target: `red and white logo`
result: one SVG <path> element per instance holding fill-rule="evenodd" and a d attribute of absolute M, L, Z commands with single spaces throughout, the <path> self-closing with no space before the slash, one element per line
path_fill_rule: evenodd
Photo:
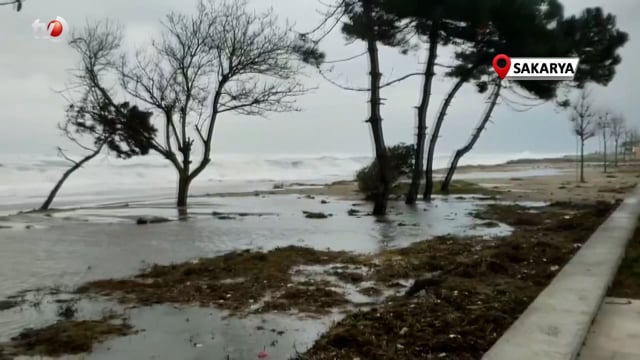
<path fill-rule="evenodd" d="M 55 19 L 51 20 L 46 23 L 41 22 L 40 19 L 36 19 L 32 24 L 33 31 L 34 33 L 34 37 L 38 39 L 48 39 L 54 41 L 61 41 L 69 30 L 68 25 L 62 17 L 58 16 Z"/>

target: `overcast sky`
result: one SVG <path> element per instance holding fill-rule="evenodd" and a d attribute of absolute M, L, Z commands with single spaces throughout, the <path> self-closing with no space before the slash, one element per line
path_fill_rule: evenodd
<path fill-rule="evenodd" d="M 4 128 L 0 133 L 0 153 L 55 153 L 54 147 L 65 144 L 56 129 L 56 124 L 64 118 L 64 100 L 52 90 L 63 88 L 69 69 L 76 65 L 77 57 L 66 44 L 34 39 L 31 24 L 37 17 L 45 22 L 57 16 L 65 18 L 70 27 L 79 26 L 89 20 L 104 17 L 115 19 L 125 27 L 128 42 L 137 44 L 157 35 L 159 18 L 171 10 L 188 11 L 195 7 L 195 1 L 173 0 L 136 1 L 126 0 L 27 0 L 21 12 L 17 13 L 7 6 L 0 8 L 0 115 Z M 312 71 L 308 71 L 308 84 L 319 88 L 297 101 L 303 112 L 271 115 L 268 119 L 226 116 L 217 123 L 214 151 L 225 153 L 369 153 L 372 149 L 368 126 L 364 121 L 367 115 L 367 94 L 341 90 L 328 83 Z M 560 112 L 550 105 L 543 105 L 523 113 L 514 111 L 505 104 L 500 104 L 494 114 L 493 121 L 478 143 L 476 152 L 574 152 L 576 143 L 571 133 L 567 113 Z M 598 104 L 624 114 L 629 122 L 640 126 L 635 110 L 638 103 L 640 70 L 636 62 L 640 53 L 640 21 L 640 0 L 564 0 L 566 14 L 573 14 L 588 6 L 600 6 L 617 16 L 619 28 L 629 33 L 630 40 L 621 52 L 624 61 L 618 68 L 616 77 L 608 87 L 595 89 L 594 94 Z M 383 110 L 385 136 L 388 143 L 413 142 L 416 106 L 418 102 L 422 78 L 415 78 L 382 91 L 386 101 Z M 451 107 L 438 144 L 438 152 L 448 152 L 460 146 L 467 138 L 485 106 L 485 98 L 468 85 L 459 94 Z M 262 9 L 271 5 L 281 17 L 294 21 L 298 30 L 307 31 L 321 20 L 316 10 L 323 9 L 318 0 L 252 0 L 251 5 Z M 380 56 L 385 77 L 389 79 L 406 73 L 421 70 L 424 51 L 415 55 L 403 56 L 393 49 L 382 49 Z M 366 86 L 368 67 L 365 58 L 336 67 L 333 76 L 336 80 L 354 86 Z M 365 49 L 361 41 L 348 46 L 337 31 L 322 44 L 330 60 L 357 54 Z M 439 76 L 435 81 L 428 121 L 429 125 L 452 81 Z M 443 50 L 439 61 L 445 62 L 450 53 Z M 597 148 L 597 140 L 591 140 L 591 149 Z"/>

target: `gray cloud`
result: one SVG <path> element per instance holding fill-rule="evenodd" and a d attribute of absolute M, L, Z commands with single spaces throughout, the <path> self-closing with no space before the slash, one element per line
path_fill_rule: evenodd
<path fill-rule="evenodd" d="M 98 18 L 107 17 L 116 20 L 124 26 L 129 44 L 142 44 L 158 33 L 158 19 L 171 10 L 190 11 L 195 8 L 195 2 L 172 0 L 145 1 L 103 0 L 86 1 L 72 0 L 61 2 L 28 0 L 19 14 L 6 7 L 0 9 L 2 18 L 0 44 L 0 104 L 5 130 L 0 133 L 0 152 L 10 153 L 25 152 L 53 153 L 55 147 L 64 143 L 56 129 L 56 124 L 63 119 L 65 101 L 52 89 L 62 89 L 77 58 L 65 44 L 33 39 L 30 25 L 36 17 L 44 21 L 62 15 L 72 27 Z M 364 121 L 367 115 L 367 94 L 341 90 L 328 83 L 312 71 L 308 71 L 307 83 L 319 89 L 299 99 L 298 104 L 304 111 L 286 114 L 273 114 L 267 119 L 227 116 L 221 119 L 216 130 L 214 151 L 228 153 L 248 152 L 299 153 L 334 152 L 369 153 L 371 149 L 369 130 Z M 504 151 L 571 152 L 576 148 L 566 113 L 559 113 L 550 105 L 541 106 L 524 113 L 515 112 L 502 103 L 496 111 L 491 125 L 479 142 L 477 151 L 497 152 Z M 595 89 L 594 96 L 599 104 L 625 114 L 628 120 L 638 124 L 634 110 L 640 77 L 635 61 L 640 49 L 635 36 L 640 34 L 640 24 L 635 21 L 640 14 L 640 2 L 633 0 L 592 1 L 566 0 L 565 5 L 568 14 L 574 13 L 587 6 L 599 5 L 618 16 L 619 27 L 630 33 L 631 39 L 621 53 L 624 59 L 613 82 L 606 88 Z M 384 91 L 384 127 L 388 143 L 413 142 L 416 106 L 422 79 L 413 78 Z M 438 152 L 450 152 L 465 141 L 485 106 L 483 97 L 467 85 L 455 100 L 442 131 Z M 308 30 L 319 21 L 321 5 L 314 0 L 252 0 L 258 8 L 273 7 L 280 16 L 291 19 L 299 30 Z M 420 69 L 423 53 L 405 56 L 394 49 L 381 49 L 383 71 L 387 79 Z M 330 76 L 337 80 L 355 86 L 366 86 L 368 67 L 365 58 L 337 66 Z M 364 49 L 363 43 L 347 44 L 337 31 L 327 38 L 323 46 L 330 58 L 339 58 L 361 53 Z M 434 85 L 429 120 L 430 122 L 452 82 L 439 76 Z M 450 51 L 443 50 L 442 57 L 450 56 Z M 592 141 L 591 148 L 598 146 Z"/>

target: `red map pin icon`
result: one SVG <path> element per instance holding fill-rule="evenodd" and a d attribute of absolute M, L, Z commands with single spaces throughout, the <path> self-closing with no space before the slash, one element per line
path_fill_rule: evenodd
<path fill-rule="evenodd" d="M 494 57 L 493 62 L 493 67 L 495 71 L 501 79 L 504 79 L 508 73 L 510 68 L 511 62 L 510 57 L 504 54 L 499 54 Z"/>

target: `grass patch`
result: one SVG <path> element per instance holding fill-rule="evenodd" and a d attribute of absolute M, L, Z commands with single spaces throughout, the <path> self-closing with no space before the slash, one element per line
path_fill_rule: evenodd
<path fill-rule="evenodd" d="M 624 185 L 626 186 L 608 187 L 604 187 L 597 189 L 598 193 L 608 193 L 621 194 L 625 194 L 634 189 L 636 185 Z"/>
<path fill-rule="evenodd" d="M 132 326 L 124 321 L 117 322 L 112 316 L 97 320 L 61 320 L 51 325 L 37 329 L 25 329 L 18 335 L 12 338 L 10 342 L 5 345 L 5 355 L 48 356 L 53 357 L 90 352 L 95 344 L 103 342 L 114 337 L 127 335 L 133 333 Z"/>
<path fill-rule="evenodd" d="M 609 292 L 609 296 L 628 298 L 636 299 L 640 299 L 640 227 L 637 227 L 634 233 L 633 237 L 630 241 L 626 250 L 625 256 L 619 268 L 615 279 Z"/>

